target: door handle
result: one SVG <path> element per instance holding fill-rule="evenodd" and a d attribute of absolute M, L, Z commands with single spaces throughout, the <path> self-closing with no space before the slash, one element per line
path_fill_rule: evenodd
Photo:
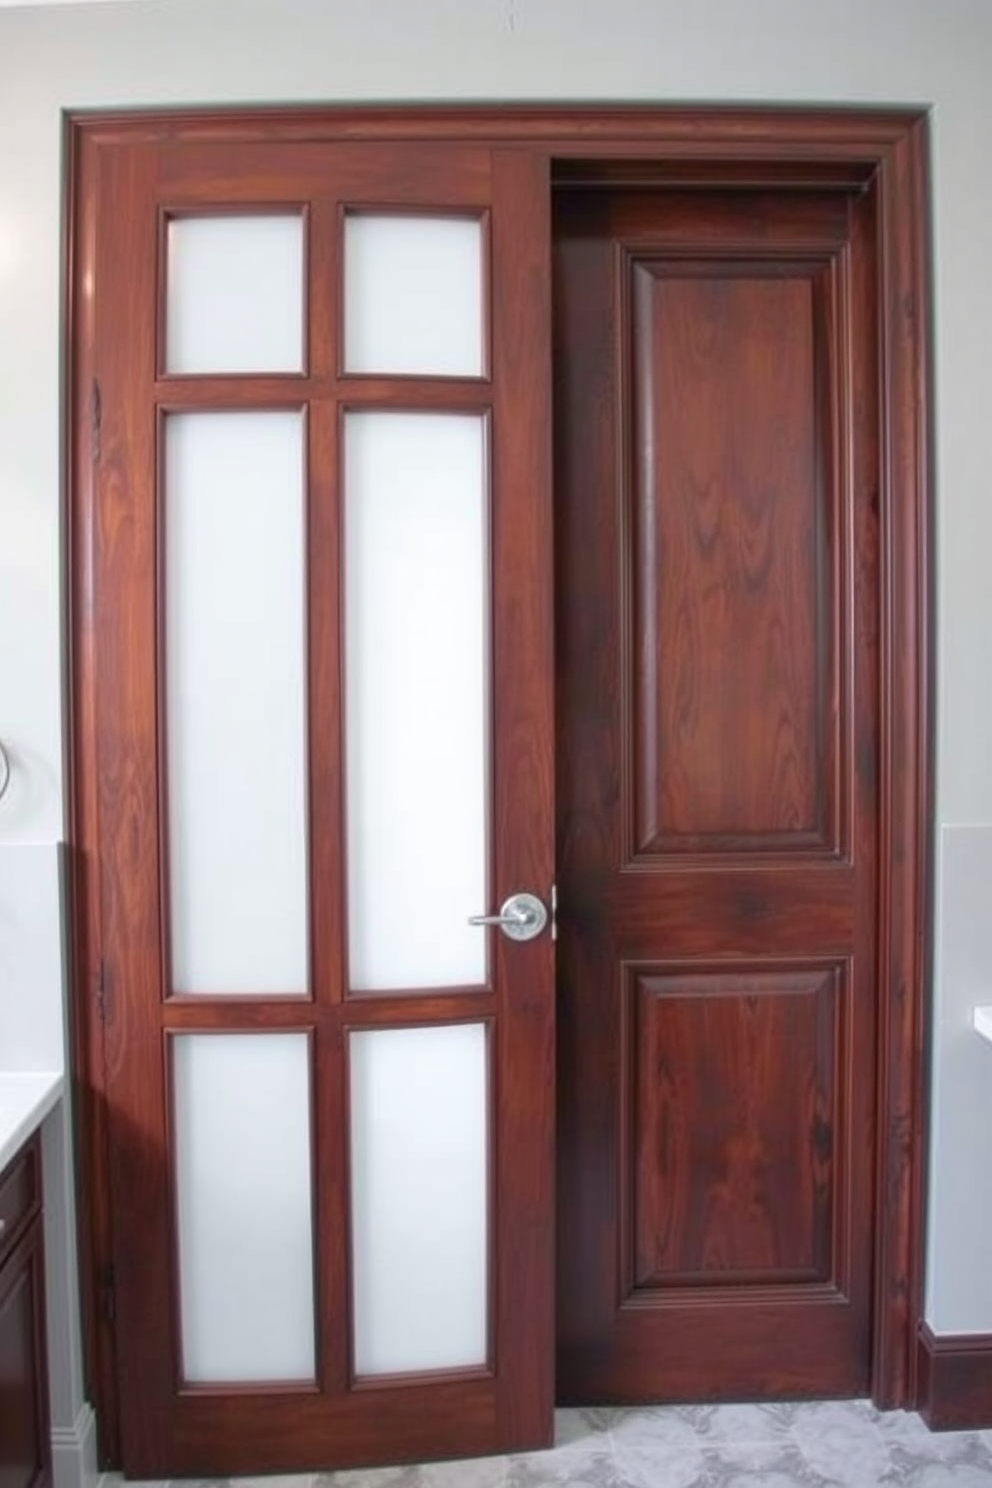
<path fill-rule="evenodd" d="M 548 913 L 544 904 L 536 895 L 525 892 L 518 892 L 507 898 L 502 905 L 499 914 L 470 916 L 468 923 L 474 926 L 497 926 L 508 939 L 520 942 L 532 940 L 541 934 L 548 922 Z"/>

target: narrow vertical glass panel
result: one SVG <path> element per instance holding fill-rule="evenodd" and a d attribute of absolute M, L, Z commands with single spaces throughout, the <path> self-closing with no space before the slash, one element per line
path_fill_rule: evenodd
<path fill-rule="evenodd" d="M 376 991 L 484 984 L 486 972 L 485 935 L 466 923 L 486 903 L 487 821 L 487 637 L 485 423 L 481 415 L 349 413 L 345 425 L 347 811 L 350 981 L 354 990 Z"/>
<path fill-rule="evenodd" d="M 183 1379 L 187 1382 L 313 1380 L 315 1372 L 310 1123 L 310 1078 L 308 1037 L 302 1033 L 282 1034 L 182 1034 L 172 1038 L 174 1097 L 175 1179 L 178 1238 Z"/>
<path fill-rule="evenodd" d="M 167 227 L 166 316 L 166 371 L 173 374 L 302 372 L 303 368 L 303 218 L 299 215 L 232 215 L 170 218 Z"/>
<path fill-rule="evenodd" d="M 172 991 L 205 994 L 305 994 L 308 985 L 306 868 L 303 421 L 299 412 L 177 413 L 166 420 L 164 517 L 166 714 Z"/>
<path fill-rule="evenodd" d="M 481 221 L 463 216 L 412 216 L 352 213 L 345 217 L 345 372 L 352 373 L 481 376 L 484 370 L 483 241 Z"/>
<path fill-rule="evenodd" d="M 354 1362 L 357 1375 L 448 1369 L 483 1364 L 487 1358 L 488 1274 L 488 1204 L 487 1035 L 484 1023 L 358 1032 L 350 1034 L 351 1166 Z"/>

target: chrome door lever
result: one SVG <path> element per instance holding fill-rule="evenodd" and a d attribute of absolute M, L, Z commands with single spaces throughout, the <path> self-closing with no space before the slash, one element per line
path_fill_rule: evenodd
<path fill-rule="evenodd" d="M 548 922 L 548 912 L 542 901 L 535 895 L 525 892 L 520 892 L 507 897 L 498 914 L 471 916 L 468 923 L 474 926 L 497 926 L 507 938 L 520 942 L 532 940 L 541 934 Z"/>

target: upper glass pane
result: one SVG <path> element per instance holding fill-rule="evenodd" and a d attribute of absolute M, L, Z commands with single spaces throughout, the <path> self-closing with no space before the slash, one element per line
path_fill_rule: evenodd
<path fill-rule="evenodd" d="M 426 216 L 349 213 L 345 220 L 345 267 L 344 271 L 345 365 L 346 373 L 478 377 L 484 374 L 483 245 L 481 221 L 463 216 Z"/>
<path fill-rule="evenodd" d="M 218 995 L 304 995 L 308 985 L 303 424 L 298 410 L 170 414 L 165 429 L 164 566 L 167 776 L 171 953 L 174 992 Z"/>
<path fill-rule="evenodd" d="M 487 455 L 485 419 L 480 415 L 375 412 L 348 412 L 345 422 L 345 510 L 347 834 L 350 979 L 355 992 L 483 985 L 486 978 L 486 936 L 467 921 L 487 899 L 488 825 L 487 695 L 488 679 Z"/>
<path fill-rule="evenodd" d="M 166 372 L 173 374 L 296 373 L 304 371 L 303 304 L 303 222 L 300 214 L 285 214 L 180 217 L 169 220 L 167 231 L 166 314 Z"/>

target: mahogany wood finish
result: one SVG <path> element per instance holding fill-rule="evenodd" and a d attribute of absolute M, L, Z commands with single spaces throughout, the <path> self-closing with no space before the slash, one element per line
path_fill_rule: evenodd
<path fill-rule="evenodd" d="M 815 424 L 821 393 L 815 386 L 813 288 L 829 271 L 802 272 L 803 266 L 677 262 L 656 266 L 636 261 L 631 272 L 632 324 L 627 328 L 633 372 L 633 582 L 636 595 L 633 720 L 638 855 L 690 846 L 712 850 L 761 837 L 766 847 L 822 838 L 824 791 L 819 742 L 829 677 L 817 677 L 821 648 L 830 656 L 829 639 L 819 634 L 826 596 L 817 554 L 817 464 L 822 461 Z M 730 472 L 737 485 L 722 484 L 717 472 Z M 735 735 L 731 759 L 725 746 L 729 731 Z"/>
<path fill-rule="evenodd" d="M 556 215 L 556 382 L 560 950 L 559 973 L 559 1395 L 569 1401 L 861 1394 L 872 1381 L 879 1106 L 878 844 L 884 817 L 878 788 L 889 772 L 881 730 L 879 489 L 882 483 L 873 192 L 615 191 L 561 190 Z"/>
<path fill-rule="evenodd" d="M 992 1428 L 992 1334 L 934 1336 L 927 1324 L 920 1327 L 918 1344 L 919 1370 L 918 1408 L 928 1426 L 934 1430 L 954 1430 Z"/>
<path fill-rule="evenodd" d="M 116 1327 L 95 1340 L 104 1380 L 116 1379 L 120 1436 L 103 1447 L 134 1476 L 315 1468 L 542 1445 L 551 1435 L 553 1393 L 553 951 L 550 938 L 525 946 L 494 945 L 489 988 L 355 996 L 348 988 L 343 837 L 340 424 L 348 408 L 470 408 L 490 413 L 493 497 L 489 541 L 492 615 L 492 881 L 494 903 L 522 884 L 547 895 L 553 875 L 550 408 L 550 196 L 547 161 L 523 151 L 349 145 L 200 147 L 136 142 L 100 150 L 88 136 L 77 160 L 79 198 L 94 198 L 101 228 L 81 245 L 73 274 L 92 285 L 96 304 L 87 367 L 101 410 L 74 493 L 73 529 L 88 554 L 73 579 L 82 666 L 79 744 L 90 756 L 99 826 L 81 847 L 79 942 L 98 927 L 101 947 L 101 1047 L 90 1042 L 87 1067 L 105 1105 L 93 1138 L 106 1145 L 105 1233 L 99 1265 L 112 1264 Z M 301 998 L 175 995 L 170 968 L 162 558 L 163 420 L 176 410 L 293 407 L 306 410 L 310 978 Z M 489 1368 L 393 1379 L 355 1379 L 351 1338 L 348 1039 L 351 1030 L 467 1020 L 488 1022 L 491 1060 L 491 1331 Z M 170 1063 L 176 1033 L 302 1031 L 311 1051 L 318 1377 L 310 1383 L 192 1386 L 182 1380 Z M 339 240 L 344 208 L 465 211 L 488 220 L 489 289 L 494 309 L 490 377 L 471 380 L 349 378 L 339 368 Z M 308 323 L 306 372 L 286 377 L 171 377 L 162 373 L 163 226 L 170 212 L 210 211 L 217 202 L 225 212 L 290 205 L 305 211 Z"/>
<path fill-rule="evenodd" d="M 308 1027 L 317 1031 L 318 1229 L 341 1225 L 346 1131 L 330 1121 L 342 1078 L 344 1026 L 455 1015 L 451 998 L 340 1000 L 343 934 L 339 746 L 335 736 L 340 646 L 335 585 L 309 587 L 310 779 L 314 835 L 310 890 L 325 920 L 314 949 L 312 1003 L 163 1001 L 153 745 L 154 554 L 147 505 L 154 478 L 154 407 L 309 407 L 309 546 L 333 577 L 340 538 L 334 505 L 338 404 L 482 408 L 491 400 L 521 434 L 495 446 L 497 488 L 509 493 L 493 551 L 516 575 L 512 593 L 496 591 L 497 631 L 513 639 L 494 659 L 497 681 L 530 654 L 531 699 L 496 715 L 497 857 L 518 832 L 523 875 L 549 868 L 542 811 L 550 818 L 552 720 L 540 682 L 550 664 L 549 587 L 542 561 L 549 530 L 550 183 L 587 194 L 620 187 L 814 194 L 821 218 L 832 195 L 852 237 L 811 255 L 793 243 L 744 255 L 753 276 L 724 272 L 725 294 L 743 293 L 749 318 L 766 288 L 797 328 L 799 298 L 812 304 L 802 335 L 824 349 L 837 325 L 836 286 L 845 271 L 850 304 L 877 303 L 878 378 L 855 357 L 854 402 L 881 431 L 881 458 L 863 438 L 817 452 L 850 456 L 856 489 L 877 469 L 878 553 L 863 555 L 880 588 L 877 613 L 856 616 L 855 634 L 877 621 L 878 997 L 875 1173 L 870 1366 L 873 1398 L 886 1407 L 912 1402 L 920 1283 L 923 999 L 928 914 L 929 692 L 925 221 L 926 118 L 910 111 L 575 107 L 274 109 L 79 115 L 67 121 L 66 408 L 74 998 L 87 1360 L 107 1466 L 166 1437 L 204 1472 L 292 1467 L 286 1441 L 311 1442 L 334 1419 L 336 1460 L 363 1460 L 373 1428 L 378 1458 L 444 1451 L 457 1454 L 544 1417 L 550 1384 L 535 1362 L 548 1342 L 551 1039 L 539 993 L 551 953 L 534 948 L 521 980 L 524 1058 L 512 1058 L 506 1018 L 497 1039 L 498 1338 L 517 1381 L 495 1395 L 490 1381 L 457 1379 L 342 1394 L 328 1416 L 326 1396 L 200 1392 L 173 1403 L 175 1340 L 154 1321 L 168 1313 L 171 1253 L 163 1207 L 164 1042 L 168 1030 L 202 1027 Z M 749 1023 L 757 1031 L 782 1022 L 767 977 L 784 975 L 810 1067 L 753 1113 L 754 1130 L 822 1085 L 826 1111 L 845 1091 L 822 1083 L 829 1036 L 813 1005 L 832 1006 L 844 1039 L 844 978 L 815 994 L 808 979 L 834 968 L 858 903 L 843 858 L 850 850 L 851 805 L 838 715 L 850 675 L 819 610 L 782 643 L 778 675 L 787 732 L 755 724 L 732 799 L 737 814 L 700 821 L 699 798 L 673 797 L 681 817 L 656 813 L 650 791 L 666 784 L 658 770 L 638 785 L 630 768 L 650 716 L 650 677 L 625 749 L 624 851 L 627 910 L 636 975 L 764 978 Z M 477 382 L 339 379 L 333 360 L 337 209 L 324 170 L 330 147 L 343 180 L 366 205 L 466 205 L 493 213 L 493 390 Z M 305 378 L 159 377 L 155 330 L 157 209 L 257 208 L 267 202 L 308 204 L 310 344 Z M 787 514 L 800 566 L 774 548 L 780 604 L 796 611 L 802 571 L 832 583 L 811 552 L 810 503 Z M 663 855 L 697 865 L 666 880 L 685 965 L 658 959 L 649 881 Z M 603 1142 L 585 1153 L 595 1202 L 566 1221 L 598 1238 L 602 1268 L 610 1266 L 596 1194 L 608 1191 L 614 1151 Z M 827 378 L 779 336 L 774 347 L 817 392 L 814 427 L 841 429 Z M 812 961 L 798 928 L 769 962 L 766 921 L 797 927 L 815 912 L 832 954 Z M 701 1058 L 697 1011 L 650 996 L 643 1012 L 656 1029 L 680 1026 Z M 828 1228 L 793 1196 L 782 1209 L 792 1258 Z M 345 1288 L 343 1256 L 324 1252 L 320 1307 L 324 1335 Z M 777 872 L 774 905 L 745 848 L 772 864 L 819 852 L 821 874 Z M 609 415 L 612 342 L 607 334 L 584 416 L 598 425 Z M 562 948 L 573 963 L 590 949 L 581 898 L 565 905 Z M 115 1207 L 134 1218 L 151 1203 L 135 1256 L 114 1249 Z M 322 1388 L 343 1388 L 348 1374 L 340 1340 L 324 1338 Z M 611 726 L 608 688 L 581 723 L 594 751 Z M 763 763 L 781 769 L 773 809 L 753 796 Z M 502 790 L 523 788 L 537 770 L 534 804 L 519 820 Z M 508 1005 L 500 988 L 471 1002 L 471 1015 L 488 1018 Z M 710 919 L 696 918 L 694 889 L 722 856 L 709 881 Z M 820 692 L 797 686 L 793 662 L 809 670 L 812 645 Z M 644 1229 L 667 1198 L 644 1182 Z M 787 263 L 759 287 L 755 261 Z M 136 1379 L 152 1397 L 139 1404 L 120 1396 Z M 820 531 L 838 562 L 843 531 Z M 683 830 L 686 807 L 696 811 L 696 847 Z M 738 1253 L 752 1261 L 765 1252 L 752 1236 Z M 685 298 L 718 292 L 705 282 L 683 287 Z M 603 641 L 591 634 L 589 656 L 598 667 Z"/>
<path fill-rule="evenodd" d="M 836 1119 L 835 1080 L 843 972 L 829 967 L 784 971 L 777 964 L 767 971 L 698 971 L 659 975 L 627 968 L 622 1021 L 621 1083 L 630 1082 L 628 1130 L 636 1146 L 624 1159 L 633 1236 L 633 1268 L 628 1290 L 709 1283 L 728 1287 L 772 1280 L 829 1282 L 834 1269 L 834 1232 L 845 1233 L 850 1216 L 833 1214 L 832 1133 Z"/>
<path fill-rule="evenodd" d="M 7 1488 L 49 1488 L 52 1477 L 44 1298 L 44 1249 L 42 1212 L 40 1139 L 35 1136 L 0 1176 L 0 1482 Z"/>

